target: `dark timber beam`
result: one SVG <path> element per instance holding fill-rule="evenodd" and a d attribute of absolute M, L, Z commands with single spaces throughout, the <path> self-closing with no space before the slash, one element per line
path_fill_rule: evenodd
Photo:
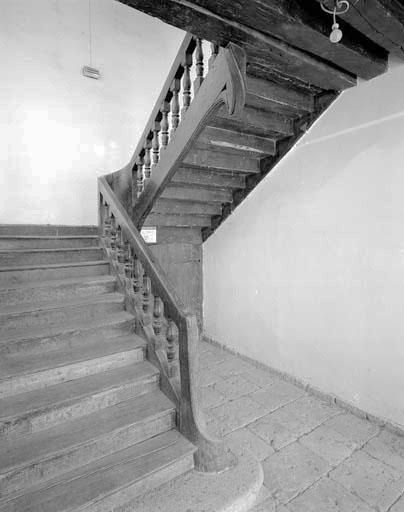
<path fill-rule="evenodd" d="M 294 46 L 335 64 L 341 68 L 346 70 L 365 79 L 370 79 L 386 71 L 387 52 L 374 43 L 368 40 L 355 30 L 345 30 L 343 40 L 338 44 L 330 44 L 329 37 L 331 22 L 331 17 L 322 11 L 318 5 L 314 4 L 309 0 L 278 0 L 274 1 L 256 0 L 192 0 L 192 3 L 205 8 L 225 19 L 233 20 L 248 27 L 280 39 Z"/>
<path fill-rule="evenodd" d="M 272 66 L 277 72 L 304 80 L 322 89 L 335 90 L 342 90 L 356 85 L 356 78 L 354 74 L 336 65 L 314 56 L 310 53 L 299 49 L 278 38 L 247 26 L 239 21 L 219 15 L 204 7 L 197 5 L 195 1 L 185 0 L 119 0 L 119 1 L 168 23 L 221 46 L 227 46 L 230 41 L 244 48 L 253 60 L 266 61 L 268 67 Z M 257 51 L 257 56 L 253 53 Z"/>
<path fill-rule="evenodd" d="M 351 6 L 348 12 L 340 17 L 340 18 L 380 46 L 393 53 L 404 60 L 404 5 L 402 1 L 398 0 L 360 0 L 354 4 L 351 1 Z M 341 27 L 345 33 L 346 24 L 342 23 Z"/>

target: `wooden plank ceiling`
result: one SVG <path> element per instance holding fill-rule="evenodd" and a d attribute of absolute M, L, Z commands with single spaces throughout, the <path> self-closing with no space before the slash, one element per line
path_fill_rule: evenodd
<path fill-rule="evenodd" d="M 321 90 L 343 90 L 356 84 L 356 78 L 370 79 L 383 73 L 387 68 L 387 60 L 389 51 L 404 59 L 404 8 L 399 0 L 355 0 L 351 0 L 351 9 L 339 19 L 344 35 L 342 41 L 337 44 L 330 43 L 329 38 L 333 17 L 320 10 L 319 0 L 118 0 L 126 4 L 175 26 L 224 47 L 231 41 L 242 46 L 247 51 L 248 73 L 283 84 L 288 81 L 309 88 L 314 92 Z"/>

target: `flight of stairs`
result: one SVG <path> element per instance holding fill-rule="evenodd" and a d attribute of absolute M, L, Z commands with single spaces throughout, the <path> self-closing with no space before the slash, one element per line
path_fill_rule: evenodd
<path fill-rule="evenodd" d="M 193 468 L 194 447 L 175 429 L 176 413 L 174 406 L 159 389 L 159 371 L 146 360 L 146 342 L 133 332 L 134 318 L 124 310 L 124 296 L 116 291 L 116 281 L 103 257 L 95 227 L 41 226 L 4 226 L 0 227 L 0 512 L 62 512 L 131 510 L 128 506 L 133 499 Z"/>

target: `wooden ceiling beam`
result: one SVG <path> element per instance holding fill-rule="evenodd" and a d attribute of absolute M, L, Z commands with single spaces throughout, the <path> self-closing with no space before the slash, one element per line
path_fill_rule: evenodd
<path fill-rule="evenodd" d="M 279 0 L 275 1 L 261 0 L 204 0 L 192 0 L 192 2 L 226 19 L 233 20 L 263 33 L 280 39 L 295 47 L 317 56 L 326 61 L 331 62 L 343 69 L 364 79 L 370 79 L 381 74 L 386 70 L 387 60 L 387 52 L 355 30 L 345 30 L 343 40 L 338 44 L 332 44 L 329 39 L 332 22 L 332 17 L 322 11 L 319 5 L 308 0 Z"/>
<path fill-rule="evenodd" d="M 339 18 L 345 22 L 388 51 L 393 53 L 402 59 L 404 58 L 404 4 L 399 0 L 359 0 L 355 3 L 351 0 L 351 6 L 348 12 Z M 341 28 L 345 32 L 346 24 L 342 23 Z M 319 3 L 321 0 L 314 0 Z"/>
<path fill-rule="evenodd" d="M 322 89 L 333 90 L 342 90 L 356 85 L 356 79 L 355 75 L 309 53 L 301 50 L 277 38 L 247 26 L 240 22 L 224 17 L 196 4 L 195 0 L 119 0 L 119 1 L 168 23 L 221 46 L 226 46 L 230 41 L 241 46 L 246 49 L 248 58 L 259 64 L 263 61 L 268 67 L 272 66 L 275 71 L 307 82 Z"/>

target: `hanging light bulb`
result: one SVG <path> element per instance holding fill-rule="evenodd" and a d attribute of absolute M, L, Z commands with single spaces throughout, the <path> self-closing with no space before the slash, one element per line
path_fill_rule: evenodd
<path fill-rule="evenodd" d="M 339 25 L 336 20 L 336 15 L 341 15 L 345 13 L 350 9 L 350 5 L 348 0 L 334 0 L 334 7 L 332 11 L 324 5 L 322 1 L 320 4 L 322 9 L 326 12 L 333 15 L 333 21 L 332 30 L 330 34 L 330 41 L 333 43 L 337 43 L 342 40 L 343 35 L 342 31 L 339 27 Z"/>
<path fill-rule="evenodd" d="M 334 43 L 338 43 L 342 38 L 343 34 L 341 30 L 339 29 L 339 25 L 338 23 L 334 23 L 332 26 L 332 32 L 331 32 L 329 37 L 331 42 Z"/>

